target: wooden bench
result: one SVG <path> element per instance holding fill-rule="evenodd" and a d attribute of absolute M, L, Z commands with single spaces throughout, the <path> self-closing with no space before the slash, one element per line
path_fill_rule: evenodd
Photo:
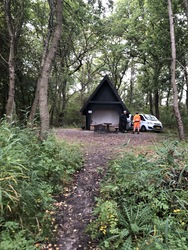
<path fill-rule="evenodd" d="M 110 125 L 109 128 L 109 132 L 113 132 L 117 133 L 119 130 L 119 126 L 117 125 Z"/>
<path fill-rule="evenodd" d="M 94 133 L 108 133 L 113 132 L 118 133 L 119 129 L 120 128 L 116 125 L 110 125 L 109 123 L 107 127 L 107 123 L 103 123 L 105 124 L 96 124 L 92 125 L 93 130 L 92 128 L 93 131 L 94 129 Z"/>

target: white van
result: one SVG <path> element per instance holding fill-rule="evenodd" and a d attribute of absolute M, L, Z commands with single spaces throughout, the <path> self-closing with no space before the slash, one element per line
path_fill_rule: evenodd
<path fill-rule="evenodd" d="M 163 126 L 161 122 L 153 115 L 149 114 L 139 114 L 141 118 L 140 129 L 140 131 L 144 132 L 147 131 L 154 131 L 159 132 L 163 130 Z M 133 121 L 133 115 L 130 114 L 128 120 L 128 125 L 129 129 L 133 129 L 133 124 L 132 119 Z"/>
<path fill-rule="evenodd" d="M 161 122 L 153 115 L 149 114 L 140 114 L 141 120 L 141 126 L 140 130 L 143 132 L 148 131 L 154 131 L 159 132 L 163 130 L 163 126 Z"/>

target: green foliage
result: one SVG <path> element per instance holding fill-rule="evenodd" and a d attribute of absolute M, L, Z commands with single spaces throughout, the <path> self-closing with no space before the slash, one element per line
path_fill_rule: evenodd
<path fill-rule="evenodd" d="M 80 111 L 80 109 L 82 105 L 81 100 L 77 97 L 79 96 L 74 96 L 69 102 L 67 105 L 67 108 L 65 112 L 65 119 L 66 123 L 63 125 L 71 125 L 78 128 L 79 126 L 79 128 L 84 125 L 82 123 L 83 116 L 81 116 Z"/>
<path fill-rule="evenodd" d="M 167 106 L 169 107 L 160 107 L 160 120 L 163 122 L 164 128 L 169 129 L 176 131 L 177 125 L 176 119 L 173 113 L 173 107 L 171 106 Z M 182 104 L 180 108 L 181 115 L 185 132 L 188 133 L 188 121 L 187 110 L 186 106 Z"/>
<path fill-rule="evenodd" d="M 117 218 L 118 217 L 117 212 L 117 203 L 113 201 L 107 201 L 109 200 L 104 201 L 99 199 L 98 202 L 98 206 L 95 211 L 95 215 L 99 215 L 92 227 L 92 237 L 94 237 L 99 233 L 101 237 L 104 235 L 111 233 L 116 232 Z M 88 229 L 89 231 L 89 226 Z"/>
<path fill-rule="evenodd" d="M 152 156 L 127 154 L 124 158 L 112 162 L 106 178 L 102 185 L 100 190 L 101 196 L 97 204 L 95 211 L 96 219 L 89 225 L 88 230 L 90 230 L 93 238 L 99 238 L 102 249 L 116 249 L 120 250 L 127 249 L 143 250 L 148 249 L 156 250 L 165 249 L 175 250 L 176 249 L 187 249 L 188 239 L 188 211 L 187 213 L 188 204 L 187 179 L 188 175 L 187 154 L 186 145 L 180 143 L 176 141 L 165 141 L 160 147 L 156 148 L 156 152 Z M 108 218 L 103 215 L 109 215 L 109 207 L 103 205 L 108 203 L 112 204 L 110 209 L 115 216 L 115 222 L 113 230 L 110 230 Z M 106 233 L 101 234 L 100 225 L 107 225 Z"/>
<path fill-rule="evenodd" d="M 108 1 L 102 8 L 102 1 L 67 1 L 64 7 L 63 32 L 60 42 L 59 49 L 56 54 L 49 83 L 49 98 L 50 122 L 52 126 L 81 126 L 82 122 L 79 111 L 83 104 L 86 97 L 90 96 L 95 86 L 98 85 L 104 75 L 108 74 L 131 113 L 137 110 L 144 112 L 153 109 L 154 114 L 158 113 L 155 107 L 159 107 L 160 114 L 165 127 L 176 128 L 176 120 L 173 116 L 173 111 L 170 106 L 168 111 L 163 113 L 164 103 L 168 106 L 172 105 L 172 96 L 169 65 L 171 56 L 167 2 L 155 0 L 150 1 L 132 0 L 119 0 L 114 2 L 114 12 L 106 11 L 107 6 L 111 6 L 113 1 Z M 36 1 L 25 0 L 22 12 L 20 7 L 23 3 L 19 0 L 18 5 L 11 1 L 12 15 L 17 18 L 11 21 L 19 20 L 20 13 L 23 13 L 23 23 L 19 40 L 16 44 L 15 69 L 15 93 L 17 120 L 23 123 L 32 105 L 35 93 L 39 66 L 48 25 L 49 6 L 47 1 L 40 0 Z M 184 71 L 187 67 L 186 63 L 188 43 L 187 20 L 183 1 L 173 1 L 173 7 L 176 43 L 177 61 L 176 76 L 180 104 L 185 103 L 186 85 Z M 5 19 L 3 1 L 0 2 L 1 11 L 0 34 L 0 40 L 2 48 L 0 64 L 0 117 L 6 113 L 6 98 L 8 94 L 8 69 L 5 63 L 9 56 L 8 30 Z M 188 123 L 185 115 L 181 112 L 186 127 Z M 157 90 L 160 98 L 154 98 Z"/>
<path fill-rule="evenodd" d="M 35 249 L 28 246 L 32 246 L 34 241 L 42 240 L 51 234 L 52 230 L 53 212 L 55 209 L 54 204 L 54 195 L 62 191 L 64 184 L 70 181 L 71 176 L 75 171 L 81 167 L 82 159 L 76 146 L 69 146 L 64 142 L 57 142 L 55 137 L 51 136 L 44 142 L 39 142 L 36 135 L 36 131 L 32 131 L 27 129 L 20 129 L 18 126 L 13 128 L 3 123 L 0 130 L 0 214 L 1 218 L 0 223 L 1 230 L 0 235 L 0 249 Z M 12 248 L 13 244 L 16 248 Z"/>
<path fill-rule="evenodd" d="M 6 222 L 4 225 L 4 229 L 1 234 L 1 238 L 2 240 L 0 244 L 0 249 L 3 250 L 3 249 L 10 250 L 21 250 L 19 249 L 28 250 L 35 250 L 36 248 L 34 245 L 34 240 L 30 239 L 29 240 L 27 239 L 25 230 L 20 230 L 19 227 L 19 223 L 11 221 L 10 222 Z"/>

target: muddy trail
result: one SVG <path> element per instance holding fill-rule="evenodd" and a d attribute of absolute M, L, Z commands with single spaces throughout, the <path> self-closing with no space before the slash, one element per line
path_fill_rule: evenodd
<path fill-rule="evenodd" d="M 98 195 L 100 183 L 105 175 L 108 164 L 111 159 L 118 157 L 119 152 L 126 153 L 128 147 L 136 147 L 139 145 L 147 145 L 152 144 L 158 139 L 159 135 L 155 133 L 149 133 L 131 134 L 131 132 L 126 134 L 118 133 L 100 134 L 89 131 L 85 131 L 77 129 L 58 129 L 56 132 L 57 137 L 67 141 L 70 143 L 80 143 L 81 147 L 83 147 L 84 157 L 84 165 L 82 169 L 75 174 L 71 185 L 66 188 L 64 194 L 58 198 L 57 203 L 58 209 L 58 213 L 56 218 L 56 222 L 58 226 L 57 231 L 57 238 L 54 245 L 50 244 L 46 249 L 61 250 L 82 250 L 97 249 L 97 242 L 91 241 L 90 237 L 85 231 L 87 226 L 92 219 L 92 212 L 95 205 L 95 199 Z"/>

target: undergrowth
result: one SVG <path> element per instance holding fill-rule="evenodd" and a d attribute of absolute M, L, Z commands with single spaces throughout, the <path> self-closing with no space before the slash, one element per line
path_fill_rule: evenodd
<path fill-rule="evenodd" d="M 111 162 L 107 176 L 101 185 L 100 196 L 97 200 L 97 205 L 94 212 L 95 219 L 90 224 L 87 229 L 90 233 L 93 239 L 97 239 L 100 243 L 100 249 L 115 250 L 152 250 L 188 250 L 188 157 L 186 144 L 182 144 L 176 141 L 170 142 L 165 140 L 162 145 L 151 155 L 141 154 L 137 155 L 130 153 L 118 160 Z"/>
<path fill-rule="evenodd" d="M 72 174 L 82 166 L 82 160 L 77 146 L 71 146 L 63 142 L 57 142 L 55 137 L 51 136 L 44 142 L 39 142 L 34 130 L 22 129 L 18 127 L 11 127 L 6 124 L 2 123 L 0 129 L 0 217 L 0 250 L 25 250 L 32 250 L 37 248 L 39 242 L 44 242 L 53 237 L 51 234 L 54 220 L 54 196 L 63 190 L 63 186 L 69 182 Z"/>

